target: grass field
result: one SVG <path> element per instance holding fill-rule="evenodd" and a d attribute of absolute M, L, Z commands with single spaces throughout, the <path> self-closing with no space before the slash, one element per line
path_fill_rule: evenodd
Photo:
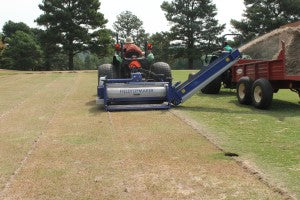
<path fill-rule="evenodd" d="M 243 169 L 233 160 L 227 157 L 192 128 L 168 111 L 130 112 L 122 112 L 110 113 L 104 112 L 95 106 L 96 82 L 96 72 L 88 73 L 12 73 L 2 71 L 0 78 L 0 199 L 282 199 L 281 195 L 275 193 L 263 183 Z M 204 102 L 198 102 L 198 106 Z"/>
<path fill-rule="evenodd" d="M 200 94 L 195 96 L 178 108 L 190 117 L 207 126 L 210 131 L 213 132 L 222 147 L 228 151 L 236 153 L 249 162 L 261 169 L 264 174 L 274 180 L 278 184 L 285 186 L 300 198 L 300 109 L 299 98 L 297 94 L 288 90 L 282 90 L 277 94 L 274 95 L 274 99 L 271 109 L 266 111 L 258 110 L 250 106 L 239 105 L 237 99 L 233 90 L 223 89 L 219 95 L 206 95 Z M 186 79 L 189 71 L 174 71 L 174 79 L 182 81 Z"/>

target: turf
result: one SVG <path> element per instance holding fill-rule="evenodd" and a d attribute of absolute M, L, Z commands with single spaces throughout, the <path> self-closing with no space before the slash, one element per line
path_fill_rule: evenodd
<path fill-rule="evenodd" d="M 270 110 L 263 111 L 256 109 L 251 106 L 245 106 L 238 104 L 235 94 L 235 90 L 223 89 L 219 95 L 205 95 L 200 93 L 189 100 L 177 109 L 182 111 L 192 118 L 207 126 L 218 140 L 222 147 L 231 152 L 238 154 L 243 158 L 259 168 L 268 176 L 278 184 L 286 187 L 300 198 L 300 109 L 299 98 L 297 94 L 288 90 L 280 90 L 274 97 L 273 103 Z M 189 71 L 173 71 L 175 80 L 183 81 L 187 78 Z"/>
<path fill-rule="evenodd" d="M 130 112 L 107 113 L 99 109 L 95 104 L 97 77 L 96 73 L 56 73 L 5 75 L 0 80 L 1 94 L 1 114 L 4 114 L 0 121 L 0 198 L 7 199 L 281 199 L 281 197 L 244 170 L 231 159 L 226 157 L 210 143 L 191 128 L 168 111 Z M 14 98 L 16 94 L 24 98 Z"/>

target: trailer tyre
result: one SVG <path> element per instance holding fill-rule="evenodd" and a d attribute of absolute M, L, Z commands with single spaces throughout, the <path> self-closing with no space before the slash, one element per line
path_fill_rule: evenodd
<path fill-rule="evenodd" d="M 259 109 L 268 109 L 270 106 L 272 102 L 273 96 L 273 90 L 272 86 L 268 80 L 264 79 L 259 79 L 255 81 L 252 88 L 252 100 L 255 107 Z"/>
<path fill-rule="evenodd" d="M 218 94 L 220 92 L 222 80 L 221 77 L 217 77 L 217 78 L 206 86 L 201 90 L 203 94 Z"/>
<path fill-rule="evenodd" d="M 237 84 L 237 97 L 240 104 L 246 105 L 250 105 L 252 102 L 252 98 L 251 93 L 252 95 L 252 89 L 253 81 L 248 77 L 242 77 Z"/>
<path fill-rule="evenodd" d="M 169 64 L 162 62 L 156 62 L 158 63 L 154 63 L 151 67 L 151 71 L 156 74 L 163 74 L 164 76 L 164 81 L 167 81 L 172 80 L 171 66 L 170 68 Z"/>

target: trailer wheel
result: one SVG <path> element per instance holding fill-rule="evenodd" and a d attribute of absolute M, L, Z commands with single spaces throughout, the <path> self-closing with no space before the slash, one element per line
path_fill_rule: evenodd
<path fill-rule="evenodd" d="M 221 77 L 217 77 L 217 78 L 202 89 L 201 92 L 204 94 L 218 94 L 220 92 L 222 80 Z"/>
<path fill-rule="evenodd" d="M 117 78 L 116 77 L 116 71 L 115 67 L 111 64 L 104 64 L 98 67 L 98 80 L 101 77 L 105 77 L 105 76 L 109 79 Z"/>
<path fill-rule="evenodd" d="M 259 109 L 268 109 L 270 106 L 272 102 L 273 96 L 273 90 L 272 86 L 268 80 L 264 79 L 259 79 L 255 81 L 252 88 L 252 98 L 254 106 Z"/>
<path fill-rule="evenodd" d="M 163 81 L 168 81 L 172 80 L 171 66 L 170 68 L 169 64 L 162 62 L 156 62 L 158 63 L 154 63 L 151 67 L 151 71 L 156 74 L 160 74 L 164 75 Z"/>
<path fill-rule="evenodd" d="M 251 91 L 252 89 L 253 81 L 248 77 L 242 77 L 237 84 L 237 97 L 240 104 L 249 105 L 252 103 Z"/>

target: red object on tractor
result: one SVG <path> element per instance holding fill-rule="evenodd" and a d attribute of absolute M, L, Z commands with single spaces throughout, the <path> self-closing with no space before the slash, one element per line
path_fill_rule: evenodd
<path fill-rule="evenodd" d="M 139 61 L 135 60 L 134 60 L 129 64 L 129 68 L 132 69 L 136 69 L 141 68 L 141 63 Z"/>
<path fill-rule="evenodd" d="M 147 49 L 150 51 L 152 51 L 153 47 L 153 45 L 149 43 L 147 45 Z"/>
<path fill-rule="evenodd" d="M 115 43 L 115 49 L 117 52 L 121 51 L 121 45 L 117 43 L 116 45 Z"/>

